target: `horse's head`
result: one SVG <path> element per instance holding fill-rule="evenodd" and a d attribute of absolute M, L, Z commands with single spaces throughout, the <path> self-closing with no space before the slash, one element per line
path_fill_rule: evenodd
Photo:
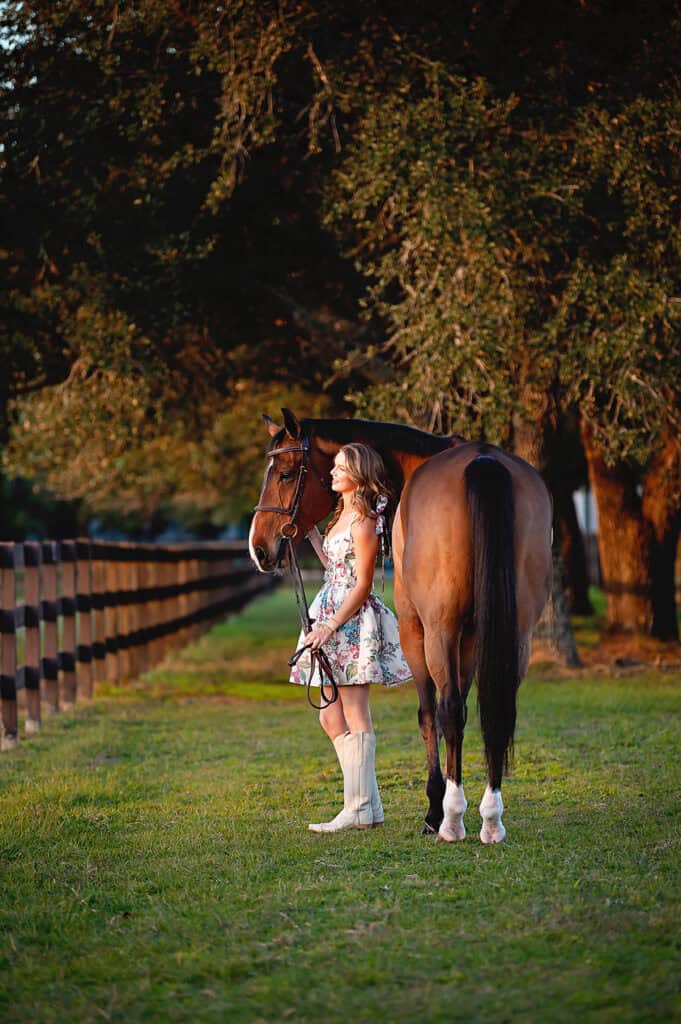
<path fill-rule="evenodd" d="M 310 529 L 331 510 L 334 499 L 330 486 L 330 471 L 333 454 L 323 452 L 302 429 L 294 414 L 283 408 L 284 426 L 280 427 L 268 416 L 263 416 L 272 439 L 266 454 L 267 462 L 261 493 L 250 528 L 249 539 L 250 554 L 258 569 L 263 572 L 272 572 L 284 565 L 287 554 L 287 537 L 299 543 Z"/>

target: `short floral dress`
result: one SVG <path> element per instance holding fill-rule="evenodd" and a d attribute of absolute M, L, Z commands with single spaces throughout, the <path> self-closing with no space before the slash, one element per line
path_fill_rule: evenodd
<path fill-rule="evenodd" d="M 337 685 L 378 683 L 387 686 L 397 685 L 411 678 L 411 672 L 404 658 L 400 645 L 396 617 L 373 591 L 360 609 L 330 637 L 323 647 L 333 668 Z M 356 584 L 356 559 L 350 526 L 346 529 L 324 540 L 324 551 L 328 559 L 323 585 L 310 606 L 310 616 L 314 624 L 321 625 L 339 610 L 348 593 Z M 291 672 L 290 681 L 298 684 L 320 686 L 319 670 L 316 666 L 311 679 L 311 661 L 309 651 L 305 651 Z M 297 647 L 304 644 L 304 634 L 301 630 Z"/>

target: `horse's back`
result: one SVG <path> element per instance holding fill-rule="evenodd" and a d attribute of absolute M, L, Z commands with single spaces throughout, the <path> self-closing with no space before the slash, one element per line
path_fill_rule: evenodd
<path fill-rule="evenodd" d="M 510 475 L 515 515 L 513 531 L 520 629 L 533 627 L 548 596 L 551 576 L 551 500 L 540 474 L 526 462 L 494 446 L 469 442 L 435 455 L 412 474 L 401 496 L 398 527 L 395 532 L 396 563 L 406 595 L 422 617 L 465 616 L 471 611 L 473 599 L 473 538 L 465 469 L 480 455 L 493 459 L 502 465 Z"/>

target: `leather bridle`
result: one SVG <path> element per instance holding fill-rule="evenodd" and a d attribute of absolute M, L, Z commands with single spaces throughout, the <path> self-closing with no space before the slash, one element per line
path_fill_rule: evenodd
<path fill-rule="evenodd" d="M 254 512 L 263 511 L 272 512 L 290 517 L 289 522 L 284 523 L 279 534 L 286 539 L 294 540 L 298 533 L 298 525 L 295 521 L 299 510 L 304 484 L 305 477 L 308 470 L 308 464 L 311 460 L 309 438 L 303 437 L 299 445 L 292 445 L 271 449 L 265 454 L 268 458 L 289 453 L 300 453 L 302 456 L 293 497 L 290 507 L 274 506 L 258 504 L 254 507 Z"/>
<path fill-rule="evenodd" d="M 294 542 L 300 528 L 295 521 L 299 511 L 306 473 L 312 465 L 309 438 L 303 437 L 298 445 L 285 446 L 269 450 L 266 454 L 267 458 L 283 454 L 300 453 L 302 456 L 293 497 L 289 507 L 264 505 L 259 503 L 254 507 L 254 511 L 271 512 L 290 517 L 288 521 L 281 527 L 280 534 L 289 549 L 289 565 L 294 593 L 299 612 L 303 634 L 307 635 L 312 627 L 301 571 L 296 555 Z M 306 689 L 308 702 L 317 710 L 321 710 L 338 700 L 338 689 L 328 657 L 321 647 L 313 651 L 309 644 L 305 644 L 297 650 L 289 661 L 289 666 L 293 667 L 301 657 L 305 650 L 310 650 L 310 674 Z M 315 705 L 310 696 L 310 687 L 316 665 L 320 675 L 320 705 Z M 324 676 L 328 677 L 328 684 L 331 690 L 331 697 L 327 698 L 324 692 Z M 332 489 L 321 475 L 317 474 L 322 485 L 333 495 Z"/>

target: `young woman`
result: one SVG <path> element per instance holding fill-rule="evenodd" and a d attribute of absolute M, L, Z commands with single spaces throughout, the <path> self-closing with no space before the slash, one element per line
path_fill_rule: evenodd
<path fill-rule="evenodd" d="M 339 699 L 320 711 L 320 724 L 334 745 L 344 776 L 344 808 L 332 821 L 308 826 L 314 832 L 331 832 L 382 825 L 384 816 L 375 775 L 375 738 L 369 704 L 369 686 L 373 683 L 392 685 L 406 681 L 412 675 L 400 649 L 396 618 L 373 591 L 373 579 L 380 532 L 386 528 L 383 513 L 391 493 L 384 465 L 378 453 L 366 445 L 351 443 L 339 449 L 332 471 L 332 488 L 340 497 L 323 541 L 316 527 L 307 535 L 325 568 L 324 584 L 309 609 L 315 627 L 305 636 L 301 635 L 298 646 L 308 643 L 313 651 L 322 646 L 333 668 Z M 291 672 L 292 683 L 322 685 L 316 668 L 311 679 L 311 658 L 306 650 Z"/>

